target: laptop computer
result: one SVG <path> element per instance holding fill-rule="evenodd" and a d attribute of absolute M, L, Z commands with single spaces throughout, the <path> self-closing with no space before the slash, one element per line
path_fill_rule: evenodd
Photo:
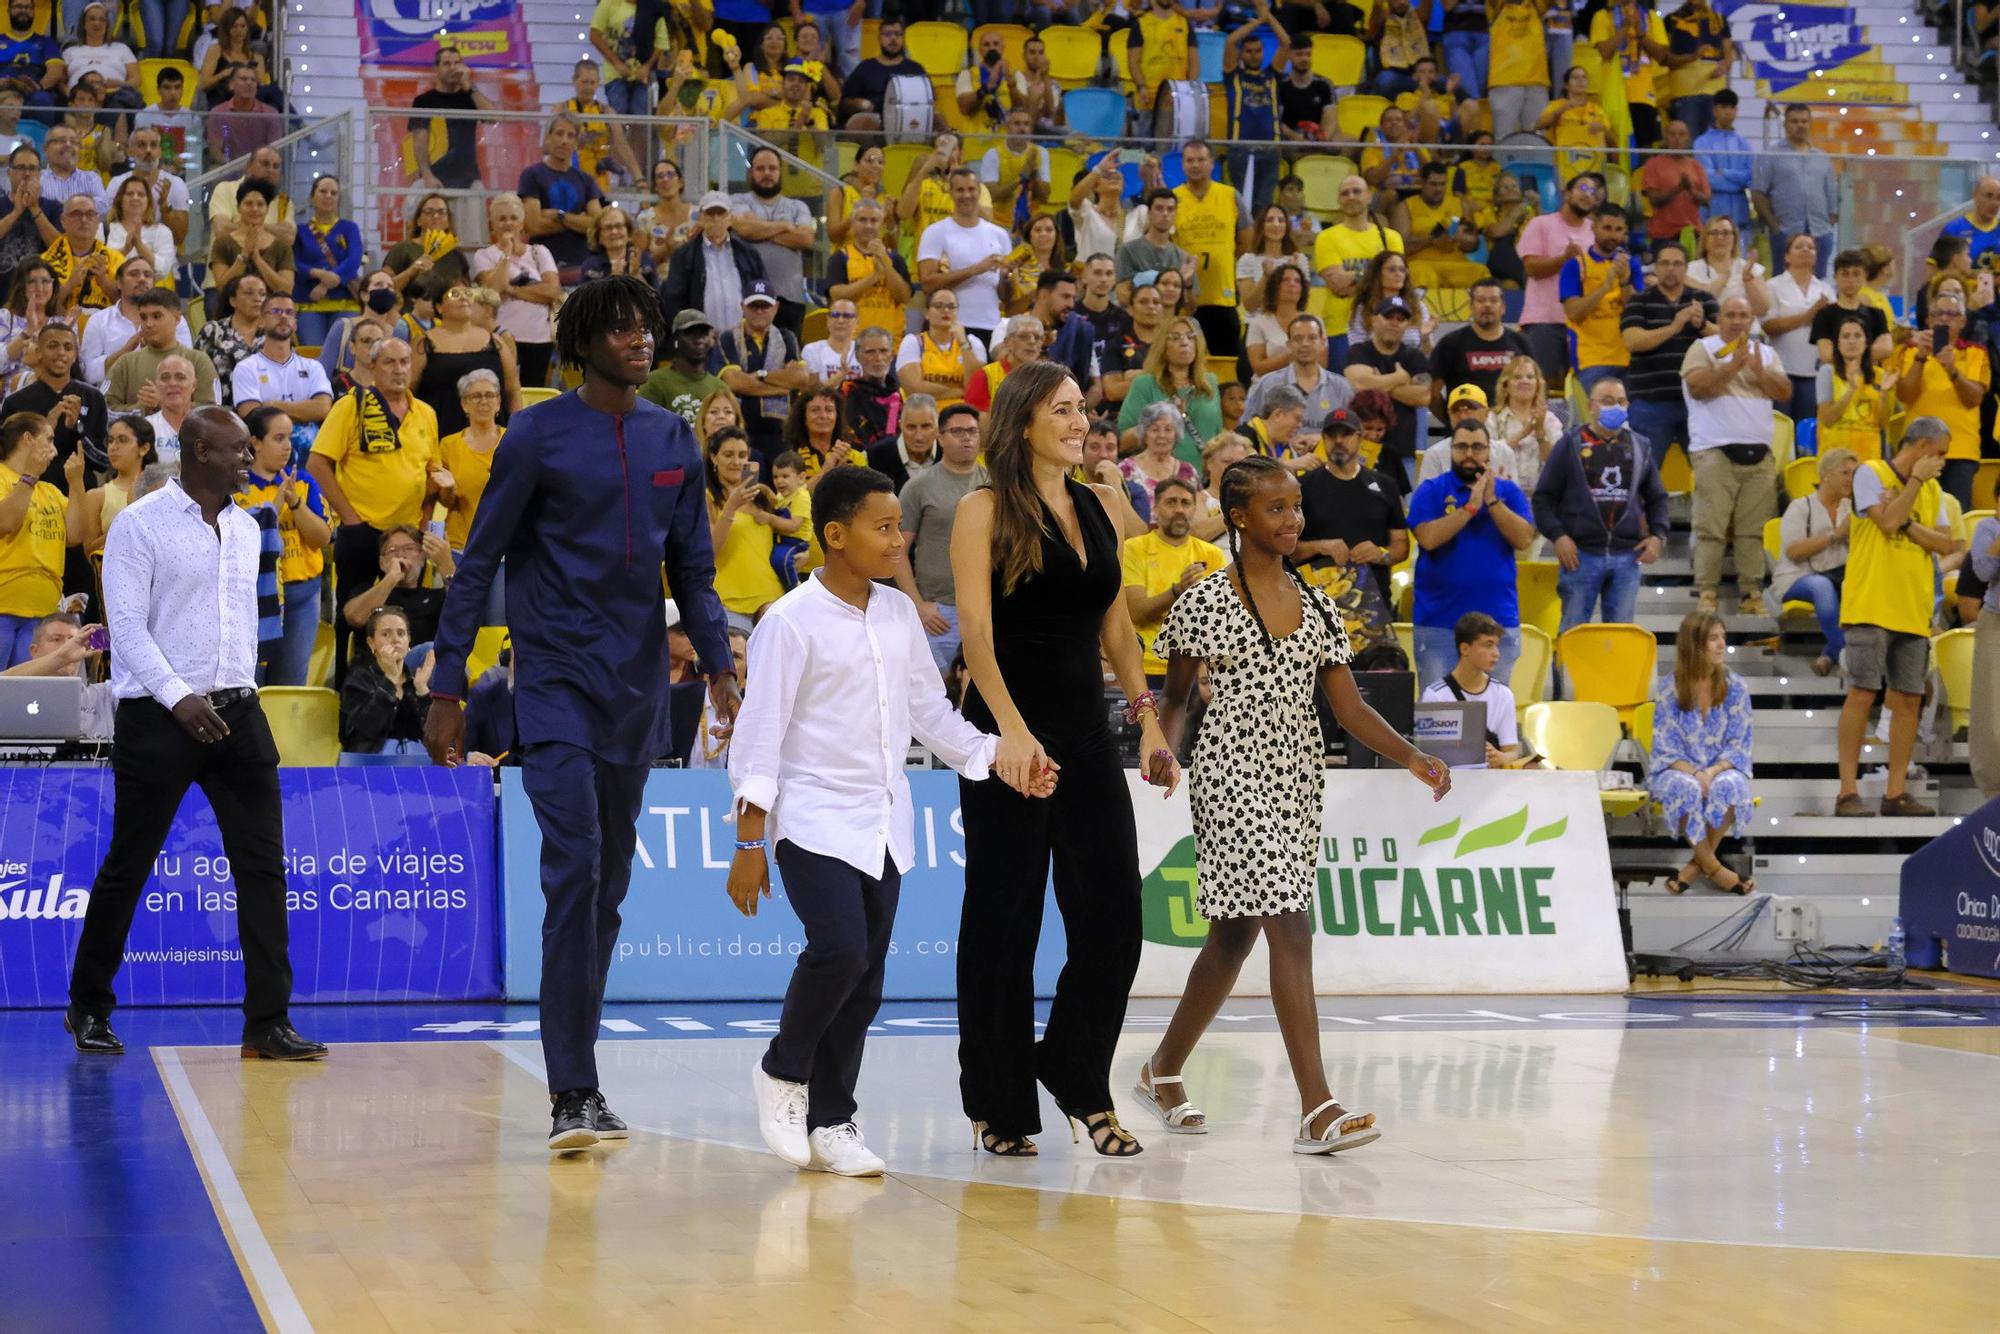
<path fill-rule="evenodd" d="M 83 682 L 75 676 L 41 677 L 0 677 L 0 740 L 64 741 L 81 738 L 81 710 Z"/>
<path fill-rule="evenodd" d="M 1485 740 L 1486 706 L 1482 702 L 1453 701 L 1419 702 L 1415 708 L 1413 742 L 1419 749 L 1453 767 L 1479 766 L 1485 764 Z"/>

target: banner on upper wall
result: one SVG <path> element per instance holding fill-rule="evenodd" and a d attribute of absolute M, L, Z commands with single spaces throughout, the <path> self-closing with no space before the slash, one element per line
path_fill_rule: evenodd
<path fill-rule="evenodd" d="M 500 993 L 495 804 L 489 771 L 412 768 L 281 769 L 294 1000 L 301 1002 L 498 999 Z M 66 1005 L 69 972 L 95 875 L 110 842 L 114 779 L 106 769 L 0 767 L 0 1008 Z M 242 999 L 243 982 L 233 879 L 212 811 L 198 787 L 187 795 L 138 905 L 116 989 L 121 1005 L 230 1004 Z"/>
<path fill-rule="evenodd" d="M 1461 772 L 1446 803 L 1434 807 L 1414 781 L 1398 774 L 1328 774 L 1317 893 L 1311 917 L 1317 978 L 1323 991 L 1347 993 L 1615 992 L 1626 985 L 1607 846 L 1592 774 Z M 606 997 L 615 1000 L 780 1000 L 805 937 L 774 869 L 773 897 L 753 920 L 740 916 L 724 891 L 734 840 L 726 775 L 718 771 L 659 770 L 649 780 L 633 880 Z M 911 771 L 918 862 L 905 877 L 885 984 L 888 999 L 953 998 L 964 850 L 957 779 L 947 772 Z M 1195 909 L 1196 867 L 1186 788 L 1169 800 L 1128 772 L 1137 823 L 1144 941 L 1135 995 L 1176 997 L 1208 928 Z M 540 973 L 539 832 L 515 771 L 502 771 L 509 998 L 534 1000 Z M 1046 901 L 1035 975 L 1037 995 L 1050 995 L 1065 954 L 1053 897 Z M 1257 994 L 1265 974 L 1256 968 L 1245 974 L 1243 994 Z"/>
<path fill-rule="evenodd" d="M 783 881 L 772 858 L 772 899 L 761 902 L 756 918 L 743 917 L 725 892 L 735 836 L 728 776 L 722 771 L 661 769 L 648 777 L 631 886 L 622 908 L 621 938 L 608 975 L 607 1000 L 780 1000 L 805 941 L 802 926 L 784 898 Z M 964 842 L 957 776 L 945 770 L 911 770 L 917 860 L 903 879 L 884 985 L 886 999 L 949 999 L 957 994 L 956 953 L 963 890 Z M 539 880 L 540 832 L 516 769 L 502 769 L 502 821 L 507 932 L 506 975 L 509 999 L 534 1000 L 539 991 L 541 923 L 544 903 Z M 1036 966 L 1036 992 L 1050 995 L 1064 956 L 1059 920 L 1052 901 L 1046 903 Z"/>
<path fill-rule="evenodd" d="M 483 68 L 531 68 L 532 59 L 520 0 L 355 0 L 363 62 L 378 65 L 432 67 L 441 44 L 457 48 L 470 64 Z"/>
<path fill-rule="evenodd" d="M 1737 44 L 1757 78 L 1765 82 L 1772 94 L 1781 94 L 1813 78 L 1861 78 L 1859 71 L 1846 71 L 1847 63 L 1869 57 L 1875 51 L 1853 9 L 1839 6 L 1807 6 L 1771 3 L 1766 0 L 1740 0 L 1736 3 L 1720 3 L 1715 7 L 1729 22 Z M 1869 81 L 1881 76 L 1870 73 Z"/>
<path fill-rule="evenodd" d="M 1905 925 L 1907 962 L 1913 967 L 1936 968 L 1990 978 L 2000 977 L 2000 798 L 1979 809 L 1908 857 L 1901 870 L 1899 911 Z"/>

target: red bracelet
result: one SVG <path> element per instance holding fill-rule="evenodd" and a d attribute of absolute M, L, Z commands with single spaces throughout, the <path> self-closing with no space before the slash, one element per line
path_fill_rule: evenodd
<path fill-rule="evenodd" d="M 1147 690 L 1127 703 L 1124 709 L 1124 720 L 1129 725 L 1138 725 L 1139 713 L 1150 708 L 1157 720 L 1159 712 L 1157 701 L 1152 691 Z"/>

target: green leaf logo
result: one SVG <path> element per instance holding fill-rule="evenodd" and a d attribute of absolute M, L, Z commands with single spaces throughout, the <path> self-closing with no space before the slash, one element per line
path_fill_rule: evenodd
<path fill-rule="evenodd" d="M 1426 831 L 1419 839 L 1419 846 L 1427 845 L 1431 843 L 1448 839 L 1457 833 L 1460 823 L 1459 819 L 1455 818 L 1450 821 Z"/>
<path fill-rule="evenodd" d="M 1539 828 L 1530 833 L 1525 844 L 1530 845 L 1559 838 L 1565 833 L 1567 826 L 1566 816 L 1553 823 Z"/>
<path fill-rule="evenodd" d="M 1208 923 L 1196 910 L 1196 891 L 1198 883 L 1195 840 L 1191 835 L 1181 838 L 1142 883 L 1142 936 L 1149 942 L 1173 947 L 1200 948 L 1208 933 Z"/>
<path fill-rule="evenodd" d="M 1461 839 L 1455 850 L 1455 857 L 1462 858 L 1470 853 L 1503 846 L 1518 839 L 1526 828 L 1529 809 L 1525 804 L 1519 811 L 1472 830 Z"/>

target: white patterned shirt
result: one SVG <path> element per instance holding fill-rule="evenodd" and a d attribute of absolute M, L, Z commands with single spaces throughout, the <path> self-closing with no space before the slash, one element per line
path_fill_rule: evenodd
<path fill-rule="evenodd" d="M 112 646 L 111 685 L 119 700 L 150 697 L 170 709 L 187 695 L 255 685 L 258 607 L 256 586 L 261 540 L 256 520 L 234 504 L 224 504 L 214 528 L 202 517 L 201 506 L 174 480 L 126 507 L 106 538 L 102 575 L 109 634 Z"/>

